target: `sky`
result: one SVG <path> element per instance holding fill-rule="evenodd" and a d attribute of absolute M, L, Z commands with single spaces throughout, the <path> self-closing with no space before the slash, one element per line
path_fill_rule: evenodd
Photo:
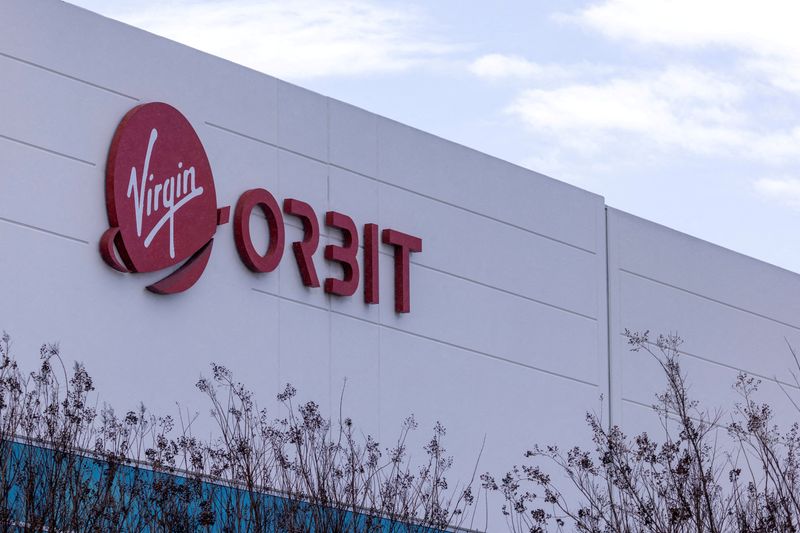
<path fill-rule="evenodd" d="M 69 0 L 75 4 L 526 167 L 604 196 L 606 204 L 796 272 L 800 272 L 800 91 L 800 3 L 795 0 L 527 0 L 484 2 L 457 0 L 402 1 L 370 0 Z"/>

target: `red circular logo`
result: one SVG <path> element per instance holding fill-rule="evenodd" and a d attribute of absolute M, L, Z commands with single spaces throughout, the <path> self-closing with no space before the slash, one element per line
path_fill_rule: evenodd
<path fill-rule="evenodd" d="M 153 272 L 184 262 L 179 269 L 166 278 L 148 287 L 151 291 L 165 294 L 183 291 L 192 286 L 202 274 L 209 257 L 217 224 L 227 222 L 228 207 L 217 211 L 215 190 L 211 168 L 206 153 L 193 127 L 177 109 L 164 103 L 148 103 L 134 108 L 127 113 L 117 128 L 110 149 L 106 171 L 106 202 L 110 227 L 101 238 L 100 247 L 102 257 L 111 267 L 124 272 Z"/>

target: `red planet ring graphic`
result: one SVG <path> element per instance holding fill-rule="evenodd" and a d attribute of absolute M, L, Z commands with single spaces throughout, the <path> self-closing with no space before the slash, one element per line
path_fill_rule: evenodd
<path fill-rule="evenodd" d="M 217 225 L 228 223 L 230 207 L 217 209 L 215 188 L 210 163 L 200 140 L 190 123 L 176 108 L 164 103 L 147 103 L 131 109 L 120 122 L 113 137 L 106 168 L 106 204 L 110 228 L 100 238 L 100 253 L 106 264 L 121 272 L 154 272 L 182 263 L 180 267 L 163 279 L 148 286 L 148 290 L 160 294 L 173 294 L 187 290 L 200 278 L 208 262 Z"/>

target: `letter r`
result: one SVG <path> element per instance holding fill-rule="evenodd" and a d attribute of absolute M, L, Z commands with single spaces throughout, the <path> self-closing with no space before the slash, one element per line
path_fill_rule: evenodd
<path fill-rule="evenodd" d="M 298 217 L 302 220 L 304 231 L 304 237 L 302 241 L 293 242 L 292 246 L 297 264 L 304 285 L 311 287 L 319 287 L 320 285 L 313 260 L 313 255 L 317 249 L 320 237 L 319 224 L 313 208 L 308 204 L 299 200 L 289 198 L 284 200 L 283 207 L 285 213 Z"/>

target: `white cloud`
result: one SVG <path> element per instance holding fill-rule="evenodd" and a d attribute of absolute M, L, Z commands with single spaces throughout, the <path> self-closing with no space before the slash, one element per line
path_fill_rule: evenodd
<path fill-rule="evenodd" d="M 518 80 L 527 81 L 532 80 L 548 83 L 562 83 L 566 81 L 588 77 L 609 76 L 620 70 L 611 66 L 585 62 L 581 63 L 560 65 L 552 63 L 538 63 L 519 55 L 512 55 L 496 53 L 482 55 L 467 65 L 468 70 L 474 75 L 487 81 L 513 81 Z"/>
<path fill-rule="evenodd" d="M 791 48 L 800 41 L 795 30 L 800 8 L 800 4 L 793 0 L 762 0 L 758 2 L 744 0 L 605 0 L 584 9 L 569 17 L 612 37 L 631 39 L 644 43 L 657 43 L 672 46 L 696 46 L 719 45 L 759 51 L 763 53 L 798 53 Z"/>
<path fill-rule="evenodd" d="M 392 8 L 367 0 L 347 0 L 332 2 L 321 0 L 270 1 L 258 0 L 224 0 L 192 1 L 184 0 L 160 3 L 144 9 L 129 5 L 109 3 L 101 9 L 104 13 L 144 29 L 278 77 L 297 79 L 336 75 L 356 75 L 366 73 L 400 71 L 446 56 L 459 48 L 436 37 L 430 23 L 422 13 L 409 8 Z"/>
<path fill-rule="evenodd" d="M 638 143 L 649 142 L 656 146 L 679 148 L 696 153 L 721 153 L 739 150 L 749 142 L 753 134 L 746 128 L 746 119 L 738 109 L 745 92 L 733 82 L 691 67 L 671 67 L 662 71 L 639 73 L 594 83 L 572 84 L 552 89 L 536 89 L 524 91 L 508 108 L 509 112 L 519 117 L 534 131 L 547 132 L 558 137 L 563 144 L 586 151 L 596 151 L 611 143 L 629 143 L 632 138 Z"/>
<path fill-rule="evenodd" d="M 630 40 L 644 44 L 690 49 L 704 49 L 713 47 L 735 51 L 741 58 L 741 65 L 759 74 L 776 86 L 788 90 L 800 91 L 800 33 L 797 28 L 797 22 L 800 18 L 800 3 L 794 0 L 619 0 L 606 0 L 564 17 L 613 38 Z"/>
<path fill-rule="evenodd" d="M 563 87 L 552 91 L 530 91 L 520 96 L 510 109 L 533 127 L 544 125 L 562 136 L 571 135 L 575 144 L 584 139 L 584 144 L 649 140 L 657 145 L 676 148 L 694 154 L 710 154 L 734 159 L 749 158 L 776 166 L 800 159 L 800 122 L 795 118 L 800 90 L 800 31 L 796 28 L 800 15 L 800 3 L 795 0 L 603 0 L 563 17 L 610 38 L 665 48 L 677 54 L 661 58 L 681 57 L 682 64 L 696 66 L 676 67 L 668 63 L 659 71 L 630 73 L 604 81 Z M 735 68 L 719 60 L 719 56 L 703 56 L 708 51 L 727 52 Z M 772 107 L 782 91 L 785 107 L 777 111 Z M 601 111 L 585 102 L 605 102 Z"/>
<path fill-rule="evenodd" d="M 763 178 L 754 182 L 754 187 L 757 192 L 766 198 L 771 200 L 775 200 L 785 205 L 795 208 L 800 208 L 800 179 L 792 178 Z"/>
<path fill-rule="evenodd" d="M 620 46 L 641 45 L 632 55 L 646 55 L 647 69 L 620 64 L 588 64 L 546 65 L 518 55 L 487 54 L 468 65 L 474 75 L 492 81 L 531 81 L 529 89 L 519 92 L 505 110 L 532 131 L 535 154 L 523 161 L 534 169 L 572 169 L 572 173 L 612 175 L 623 168 L 640 170 L 649 165 L 670 166 L 670 158 L 698 157 L 721 167 L 743 161 L 764 165 L 767 174 L 781 174 L 800 160 L 800 30 L 800 2 L 773 0 L 595 0 L 571 14 L 556 16 L 588 28 Z M 763 196 L 800 206 L 800 180 L 760 180 L 755 187 Z"/>
<path fill-rule="evenodd" d="M 542 65 L 528 60 L 518 55 L 507 55 L 495 53 L 481 56 L 472 62 L 468 67 L 471 72 L 481 78 L 495 80 L 510 78 L 520 78 L 520 79 L 563 76 L 567 73 L 564 68 L 552 65 Z"/>

